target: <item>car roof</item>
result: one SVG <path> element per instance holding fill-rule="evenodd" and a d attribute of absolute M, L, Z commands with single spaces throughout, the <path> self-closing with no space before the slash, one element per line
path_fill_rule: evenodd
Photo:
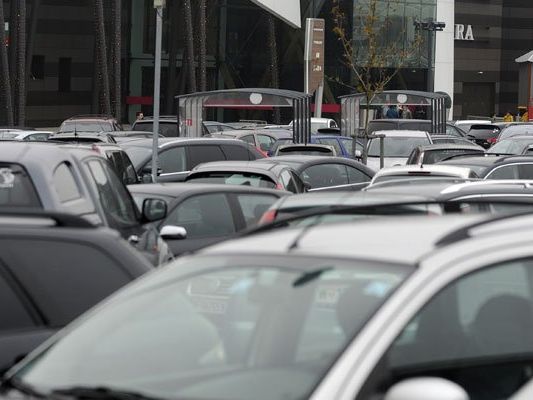
<path fill-rule="evenodd" d="M 490 217 L 479 215 L 450 215 L 431 218 L 424 216 L 411 216 L 382 217 L 352 221 L 273 230 L 230 241 L 206 249 L 200 252 L 207 255 L 235 254 L 249 255 L 253 254 L 274 255 L 299 255 L 340 258 L 344 257 L 414 264 L 432 253 L 439 245 L 439 241 L 452 232 L 473 224 L 488 220 Z"/>
<path fill-rule="evenodd" d="M 282 155 L 256 160 L 253 162 L 269 162 L 282 163 L 287 162 L 293 164 L 305 164 L 314 162 L 327 163 L 331 163 L 338 162 L 345 163 L 347 159 L 342 157 L 335 156 L 327 157 L 315 155 Z"/>
<path fill-rule="evenodd" d="M 439 162 L 438 164 L 451 165 L 462 165 L 469 166 L 467 165 L 479 166 L 483 167 L 484 166 L 489 167 L 493 165 L 507 164 L 524 162 L 531 163 L 533 162 L 533 157 L 529 156 L 520 155 L 512 156 L 514 155 L 506 156 L 491 156 L 490 153 L 486 153 L 488 156 L 468 157 L 459 157 L 444 161 Z"/>
<path fill-rule="evenodd" d="M 520 136 L 515 136 L 504 138 L 498 141 L 499 142 L 506 141 L 510 141 L 514 142 L 518 141 L 525 142 L 533 142 L 533 135 L 518 135 Z M 490 148 L 486 151 L 490 152 Z"/>
<path fill-rule="evenodd" d="M 34 142 L 12 141 L 8 142 L 2 143 L 0 147 L 0 159 L 2 162 L 13 163 L 24 165 L 28 163 L 34 164 L 39 163 L 42 165 L 52 166 L 56 161 L 65 159 L 65 152 L 67 149 L 63 146 L 58 146 L 57 144 L 45 142 Z M 88 150 L 78 150 L 81 151 L 88 152 Z"/>
<path fill-rule="evenodd" d="M 235 143 L 245 145 L 244 142 L 236 139 L 224 138 L 200 138 L 178 137 L 174 137 L 170 138 L 158 138 L 158 147 L 161 148 L 171 145 L 175 143 L 194 144 L 231 144 Z M 121 142 L 121 146 L 125 148 L 132 147 L 139 147 L 152 148 L 153 142 L 153 138 L 138 138 L 125 142 Z"/>
<path fill-rule="evenodd" d="M 458 196 L 475 195 L 500 195 L 502 196 L 516 194 L 520 194 L 525 200 L 525 196 L 533 198 L 533 180 L 480 180 L 482 181 L 467 182 L 459 184 L 451 185 L 441 191 L 441 197 L 454 198 Z"/>
<path fill-rule="evenodd" d="M 465 167 L 434 164 L 426 164 L 424 165 L 406 165 L 383 168 L 375 173 L 374 178 L 385 176 L 407 176 L 411 173 L 413 174 L 426 172 L 429 174 L 440 174 L 455 177 L 459 177 L 468 178 L 471 172 L 469 168 Z"/>
<path fill-rule="evenodd" d="M 470 150 L 475 150 L 484 151 L 484 149 L 477 145 L 473 143 L 471 145 L 467 144 L 445 143 L 439 143 L 437 144 L 433 144 L 421 145 L 417 146 L 421 151 L 444 150 L 463 150 L 461 149 Z"/>
<path fill-rule="evenodd" d="M 375 131 L 374 130 L 373 135 L 383 135 L 386 137 L 392 137 L 396 136 L 401 137 L 427 137 L 428 133 L 424 131 L 412 130 L 378 130 L 380 131 Z"/>
<path fill-rule="evenodd" d="M 277 197 L 281 197 L 291 193 L 275 189 L 259 188 L 243 185 L 214 184 L 210 183 L 188 183 L 159 183 L 143 184 L 129 185 L 128 188 L 132 193 L 140 193 L 154 195 L 159 195 L 171 197 L 178 197 L 183 195 L 187 195 L 203 193 L 239 193 L 258 194 L 273 195 Z"/>
<path fill-rule="evenodd" d="M 200 164 L 194 168 L 191 174 L 199 172 L 212 171 L 224 171 L 233 172 L 231 171 L 264 172 L 269 171 L 278 170 L 285 167 L 278 163 L 270 162 L 265 162 L 257 163 L 254 161 L 215 161 Z"/>

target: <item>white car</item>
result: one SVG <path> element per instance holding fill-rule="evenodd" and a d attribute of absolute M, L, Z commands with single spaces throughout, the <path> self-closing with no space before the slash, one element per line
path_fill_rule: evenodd
<path fill-rule="evenodd" d="M 312 117 L 311 120 L 311 133 L 315 134 L 318 133 L 318 129 L 333 128 L 338 128 L 338 126 L 335 120 L 327 118 L 320 118 Z M 289 128 L 292 128 L 294 121 L 291 121 L 289 125 L 288 124 Z"/>
<path fill-rule="evenodd" d="M 177 399 L 291 400 L 300 399 L 323 400 L 430 400 L 507 399 L 528 381 L 533 355 L 533 216 L 491 217 L 476 215 L 386 218 L 276 229 L 220 244 L 195 256 L 185 257 L 141 278 L 83 316 L 40 347 L 3 377 L 1 400 L 42 397 Z"/>
<path fill-rule="evenodd" d="M 468 133 L 468 132 L 473 125 L 488 125 L 492 124 L 492 120 L 458 120 L 453 124 L 463 130 L 464 132 Z"/>
<path fill-rule="evenodd" d="M 385 182 L 396 180 L 415 179 L 440 179 L 438 180 L 448 179 L 452 180 L 457 179 L 480 179 L 470 168 L 432 164 L 422 165 L 424 166 L 416 165 L 399 166 L 386 168 L 377 171 L 368 187 Z"/>
<path fill-rule="evenodd" d="M 387 131 L 377 131 L 372 134 L 376 136 L 384 136 L 384 167 L 390 167 L 398 165 L 405 165 L 413 149 L 418 146 L 432 144 L 431 136 L 428 132 L 409 130 L 389 130 Z M 376 171 L 380 169 L 380 143 L 381 139 L 377 138 L 373 138 L 369 140 L 367 148 L 367 166 Z"/>

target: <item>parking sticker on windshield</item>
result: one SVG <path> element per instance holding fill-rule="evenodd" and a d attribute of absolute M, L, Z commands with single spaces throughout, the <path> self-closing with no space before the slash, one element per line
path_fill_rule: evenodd
<path fill-rule="evenodd" d="M 0 188 L 13 188 L 15 180 L 15 176 L 11 168 L 0 168 Z"/>

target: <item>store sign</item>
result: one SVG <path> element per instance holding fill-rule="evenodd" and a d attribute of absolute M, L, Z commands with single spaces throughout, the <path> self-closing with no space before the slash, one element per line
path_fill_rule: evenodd
<path fill-rule="evenodd" d="M 464 41 L 474 41 L 475 39 L 473 33 L 472 25 L 456 24 L 455 27 L 455 40 Z"/>
<path fill-rule="evenodd" d="M 314 93 L 318 88 L 318 87 L 323 85 L 324 77 L 324 52 L 325 30 L 325 19 L 318 19 L 308 18 L 306 21 L 306 34 L 305 38 L 306 42 L 304 60 L 308 69 L 307 76 L 309 80 L 308 85 L 308 93 Z"/>

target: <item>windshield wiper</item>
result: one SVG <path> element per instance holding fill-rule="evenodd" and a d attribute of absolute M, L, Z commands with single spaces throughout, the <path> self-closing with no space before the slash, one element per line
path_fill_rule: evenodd
<path fill-rule="evenodd" d="M 1 388 L 12 388 L 22 393 L 38 398 L 46 398 L 47 396 L 46 394 L 39 391 L 32 386 L 24 382 L 18 378 L 12 377 L 5 380 L 1 383 Z"/>
<path fill-rule="evenodd" d="M 72 397 L 78 399 L 105 400 L 162 400 L 157 398 L 137 392 L 117 389 L 103 386 L 93 386 L 95 387 L 87 386 L 74 386 L 74 387 L 52 390 L 50 396 L 54 398 L 66 396 L 67 397 Z"/>

